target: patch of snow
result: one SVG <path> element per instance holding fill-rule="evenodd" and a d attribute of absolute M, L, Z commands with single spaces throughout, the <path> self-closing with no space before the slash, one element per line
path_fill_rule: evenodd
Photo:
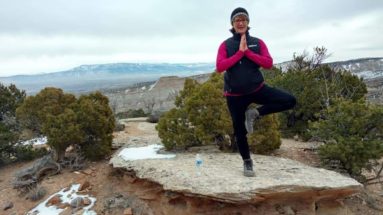
<path fill-rule="evenodd" d="M 146 88 L 146 86 L 144 86 L 140 89 L 145 90 Z"/>
<path fill-rule="evenodd" d="M 364 71 L 360 72 L 356 73 L 356 74 L 359 78 L 370 79 L 376 78 L 378 77 L 382 77 L 383 75 L 383 71 Z"/>
<path fill-rule="evenodd" d="M 84 210 L 83 215 L 94 215 L 98 214 L 94 211 L 89 209 L 93 207 L 97 199 L 88 195 L 81 195 L 77 194 L 77 192 L 80 186 L 80 184 L 73 184 L 69 190 L 65 192 L 63 191 L 67 188 L 64 188 L 60 191 L 51 195 L 44 201 L 27 213 L 27 215 L 58 215 L 63 211 L 66 209 L 60 209 L 53 205 L 48 207 L 47 208 L 46 203 L 54 196 L 60 194 L 61 196 L 62 203 L 68 203 L 70 204 L 72 200 L 78 197 L 86 198 L 84 197 L 90 198 L 91 204 L 83 208 Z"/>
<path fill-rule="evenodd" d="M 177 155 L 171 154 L 157 154 L 157 151 L 164 147 L 164 146 L 156 144 L 155 144 L 143 147 L 126 148 L 121 151 L 118 155 L 119 156 L 125 160 L 132 160 L 151 159 L 158 159 L 169 158 L 173 158 Z"/>
<path fill-rule="evenodd" d="M 47 143 L 47 137 L 38 137 L 40 138 L 36 138 L 20 142 L 19 144 L 24 145 L 30 145 L 34 146 L 39 145 L 43 145 Z"/>
<path fill-rule="evenodd" d="M 148 91 L 151 91 L 155 86 L 157 82 L 153 83 L 155 84 L 150 85 L 150 87 Z"/>

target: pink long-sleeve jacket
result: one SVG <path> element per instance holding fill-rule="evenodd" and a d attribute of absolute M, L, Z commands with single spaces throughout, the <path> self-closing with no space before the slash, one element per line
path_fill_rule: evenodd
<path fill-rule="evenodd" d="M 225 41 L 220 44 L 218 52 L 216 63 L 216 70 L 218 73 L 222 73 L 239 62 L 242 58 L 246 57 L 247 58 L 261 67 L 266 69 L 270 69 L 273 65 L 273 60 L 271 56 L 265 43 L 259 38 L 259 54 L 255 53 L 249 49 L 242 51 L 238 50 L 233 56 L 228 57 L 226 45 Z M 227 96 L 240 96 L 244 94 L 242 94 L 227 92 L 225 90 L 224 95 Z M 264 84 L 263 82 L 255 91 L 261 89 Z"/>

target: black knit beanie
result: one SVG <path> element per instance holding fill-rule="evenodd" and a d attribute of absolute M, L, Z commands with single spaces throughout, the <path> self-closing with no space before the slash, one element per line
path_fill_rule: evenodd
<path fill-rule="evenodd" d="M 232 13 L 231 12 L 231 16 L 230 19 L 232 24 L 236 16 L 243 15 L 247 17 L 247 18 L 249 22 L 249 16 L 247 10 L 243 8 L 239 7 L 235 9 L 234 9 Z"/>

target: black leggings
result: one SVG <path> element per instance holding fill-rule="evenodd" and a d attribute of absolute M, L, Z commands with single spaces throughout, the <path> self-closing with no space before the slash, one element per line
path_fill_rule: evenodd
<path fill-rule="evenodd" d="M 248 107 L 252 103 L 261 104 L 262 106 L 257 109 L 260 115 L 261 116 L 273 113 L 279 112 L 290 109 L 294 107 L 296 103 L 296 98 L 292 95 L 284 91 L 264 85 L 261 89 L 254 93 L 242 96 L 226 96 L 227 104 L 231 115 L 234 131 L 236 142 L 240 153 L 243 159 L 249 159 L 250 155 L 249 148 L 246 135 L 247 131 L 245 127 L 245 113 Z"/>

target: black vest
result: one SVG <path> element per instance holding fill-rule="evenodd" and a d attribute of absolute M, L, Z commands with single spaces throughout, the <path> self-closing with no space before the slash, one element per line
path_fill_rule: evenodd
<path fill-rule="evenodd" d="M 246 57 L 245 55 L 241 60 L 227 70 L 224 75 L 224 90 L 229 93 L 248 94 L 254 92 L 264 81 L 263 74 L 259 71 L 260 66 Z M 238 51 L 241 37 L 240 35 L 235 33 L 233 36 L 225 41 L 227 56 L 230 57 L 234 55 Z M 246 35 L 248 48 L 253 52 L 259 54 L 260 52 L 260 48 L 259 39 L 251 36 L 247 33 Z"/>

